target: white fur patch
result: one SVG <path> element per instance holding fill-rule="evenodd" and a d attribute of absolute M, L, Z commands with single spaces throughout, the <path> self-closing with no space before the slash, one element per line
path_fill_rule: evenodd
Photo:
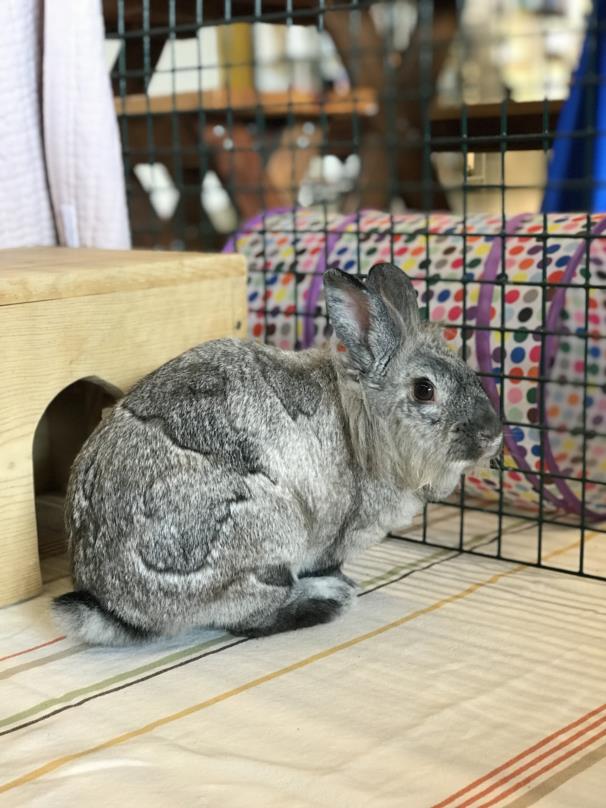
<path fill-rule="evenodd" d="M 323 576 L 319 577 L 311 577 L 298 580 L 297 587 L 297 598 L 309 598 L 330 599 L 338 601 L 344 605 L 350 601 L 354 593 L 351 587 L 339 578 L 332 576 Z"/>
<path fill-rule="evenodd" d="M 54 604 L 53 609 L 53 616 L 66 635 L 90 645 L 98 645 L 111 646 L 127 644 L 129 640 L 127 633 L 115 622 L 96 609 L 87 606 L 83 604 L 71 604 L 67 606 Z"/>

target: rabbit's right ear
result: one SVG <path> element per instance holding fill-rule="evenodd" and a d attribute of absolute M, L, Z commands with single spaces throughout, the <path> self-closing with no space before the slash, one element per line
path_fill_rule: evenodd
<path fill-rule="evenodd" d="M 336 269 L 330 269 L 323 275 L 328 316 L 336 334 L 345 347 L 351 363 L 355 369 L 379 383 L 391 358 L 400 345 L 402 335 L 401 320 L 395 311 L 390 311 L 388 306 L 379 293 L 365 285 L 356 277 Z"/>
<path fill-rule="evenodd" d="M 402 319 L 405 330 L 413 333 L 418 331 L 421 320 L 416 291 L 410 279 L 405 272 L 394 265 L 389 263 L 377 263 L 370 269 L 367 282 L 367 287 L 381 296 L 389 307 L 393 307 Z"/>

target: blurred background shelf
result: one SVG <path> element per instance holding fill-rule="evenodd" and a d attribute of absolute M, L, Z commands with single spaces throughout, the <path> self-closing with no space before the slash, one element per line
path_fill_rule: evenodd
<path fill-rule="evenodd" d="M 529 101 L 523 102 L 509 101 L 498 103 L 482 103 L 459 106 L 433 106 L 431 114 L 431 129 L 432 151 L 451 151 L 456 143 L 460 149 L 462 137 L 466 137 L 473 151 L 480 152 L 500 151 L 502 139 L 506 137 L 508 150 L 541 150 L 550 145 L 562 105 L 560 100 L 554 101 Z"/>
<path fill-rule="evenodd" d="M 218 250 L 239 222 L 273 206 L 321 204 L 346 213 L 362 208 L 459 211 L 466 192 L 466 211 L 501 209 L 500 187 L 506 183 L 505 206 L 509 213 L 537 207 L 560 110 L 579 51 L 588 0 L 508 0 L 506 7 L 498 0 L 432 0 L 431 5 L 412 0 L 360 3 L 266 0 L 261 3 L 215 0 L 193 3 L 168 3 L 164 0 L 104 0 L 108 60 L 125 159 L 131 227 L 135 246 Z"/>
<path fill-rule="evenodd" d="M 378 110 L 378 99 L 376 90 L 366 87 L 359 87 L 354 90 L 341 93 L 333 91 L 322 94 L 295 90 L 282 92 L 259 92 L 248 88 L 194 91 L 156 96 L 137 94 L 114 98 L 117 115 L 136 116 L 172 114 L 204 111 L 204 114 L 233 112 L 234 116 L 253 119 L 260 114 L 268 118 L 282 118 L 290 116 L 297 118 L 319 118 L 325 115 L 351 115 L 374 116 Z"/>

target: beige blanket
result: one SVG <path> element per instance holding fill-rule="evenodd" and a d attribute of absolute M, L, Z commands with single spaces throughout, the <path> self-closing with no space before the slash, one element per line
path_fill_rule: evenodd
<path fill-rule="evenodd" d="M 206 630 L 157 645 L 123 650 L 86 649 L 59 636 L 48 615 L 49 597 L 68 588 L 66 577 L 49 582 L 42 597 L 0 612 L 0 805 L 58 808 L 82 803 L 89 808 L 119 806 L 211 806 L 219 808 L 369 808 L 455 808 L 489 806 L 560 808 L 603 808 L 606 777 L 606 587 L 604 583 L 390 539 L 372 550 L 348 571 L 361 583 L 361 597 L 352 613 L 334 624 L 252 642 Z M 469 514 L 466 536 L 494 549 L 477 515 Z M 577 552 L 575 532 L 553 552 L 555 560 Z M 459 527 L 450 510 L 441 523 L 444 537 Z M 586 541 L 604 542 L 604 535 L 587 533 Z M 46 570 L 61 577 L 60 564 Z"/>

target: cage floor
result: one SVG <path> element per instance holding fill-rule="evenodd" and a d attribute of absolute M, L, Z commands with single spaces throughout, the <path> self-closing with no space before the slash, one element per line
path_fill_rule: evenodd
<path fill-rule="evenodd" d="M 0 792 L 5 804 L 51 808 L 85 802 L 86 806 L 220 806 L 224 808 L 324 806 L 434 808 L 445 806 L 532 806 L 602 808 L 606 770 L 606 583 L 389 538 L 364 556 L 348 570 L 360 583 L 361 595 L 353 611 L 335 624 L 263 640 L 247 641 L 203 630 L 169 642 L 127 650 L 87 649 L 58 636 L 47 613 L 49 598 L 68 588 L 60 561 L 47 564 L 47 584 L 40 598 L 0 611 Z M 466 514 L 465 540 L 490 547 L 492 516 Z M 447 541 L 458 541 L 458 513 L 436 511 L 433 528 Z M 550 549 L 559 560 L 574 552 L 578 530 Z M 505 524 L 504 540 L 524 548 L 523 527 Z"/>
<path fill-rule="evenodd" d="M 463 546 L 465 550 L 479 554 L 497 557 L 526 564 L 540 564 L 546 568 L 574 573 L 582 569 L 586 575 L 606 579 L 606 522 L 601 522 L 582 528 L 577 517 L 561 511 L 554 511 L 545 515 L 545 520 L 541 524 L 535 513 L 520 512 L 516 515 L 500 515 L 496 512 L 497 506 L 477 500 L 468 497 L 465 501 L 466 507 L 463 511 L 456 505 L 456 495 L 451 505 L 435 504 L 429 505 L 425 522 L 420 518 L 403 535 L 409 538 L 458 550 Z"/>

